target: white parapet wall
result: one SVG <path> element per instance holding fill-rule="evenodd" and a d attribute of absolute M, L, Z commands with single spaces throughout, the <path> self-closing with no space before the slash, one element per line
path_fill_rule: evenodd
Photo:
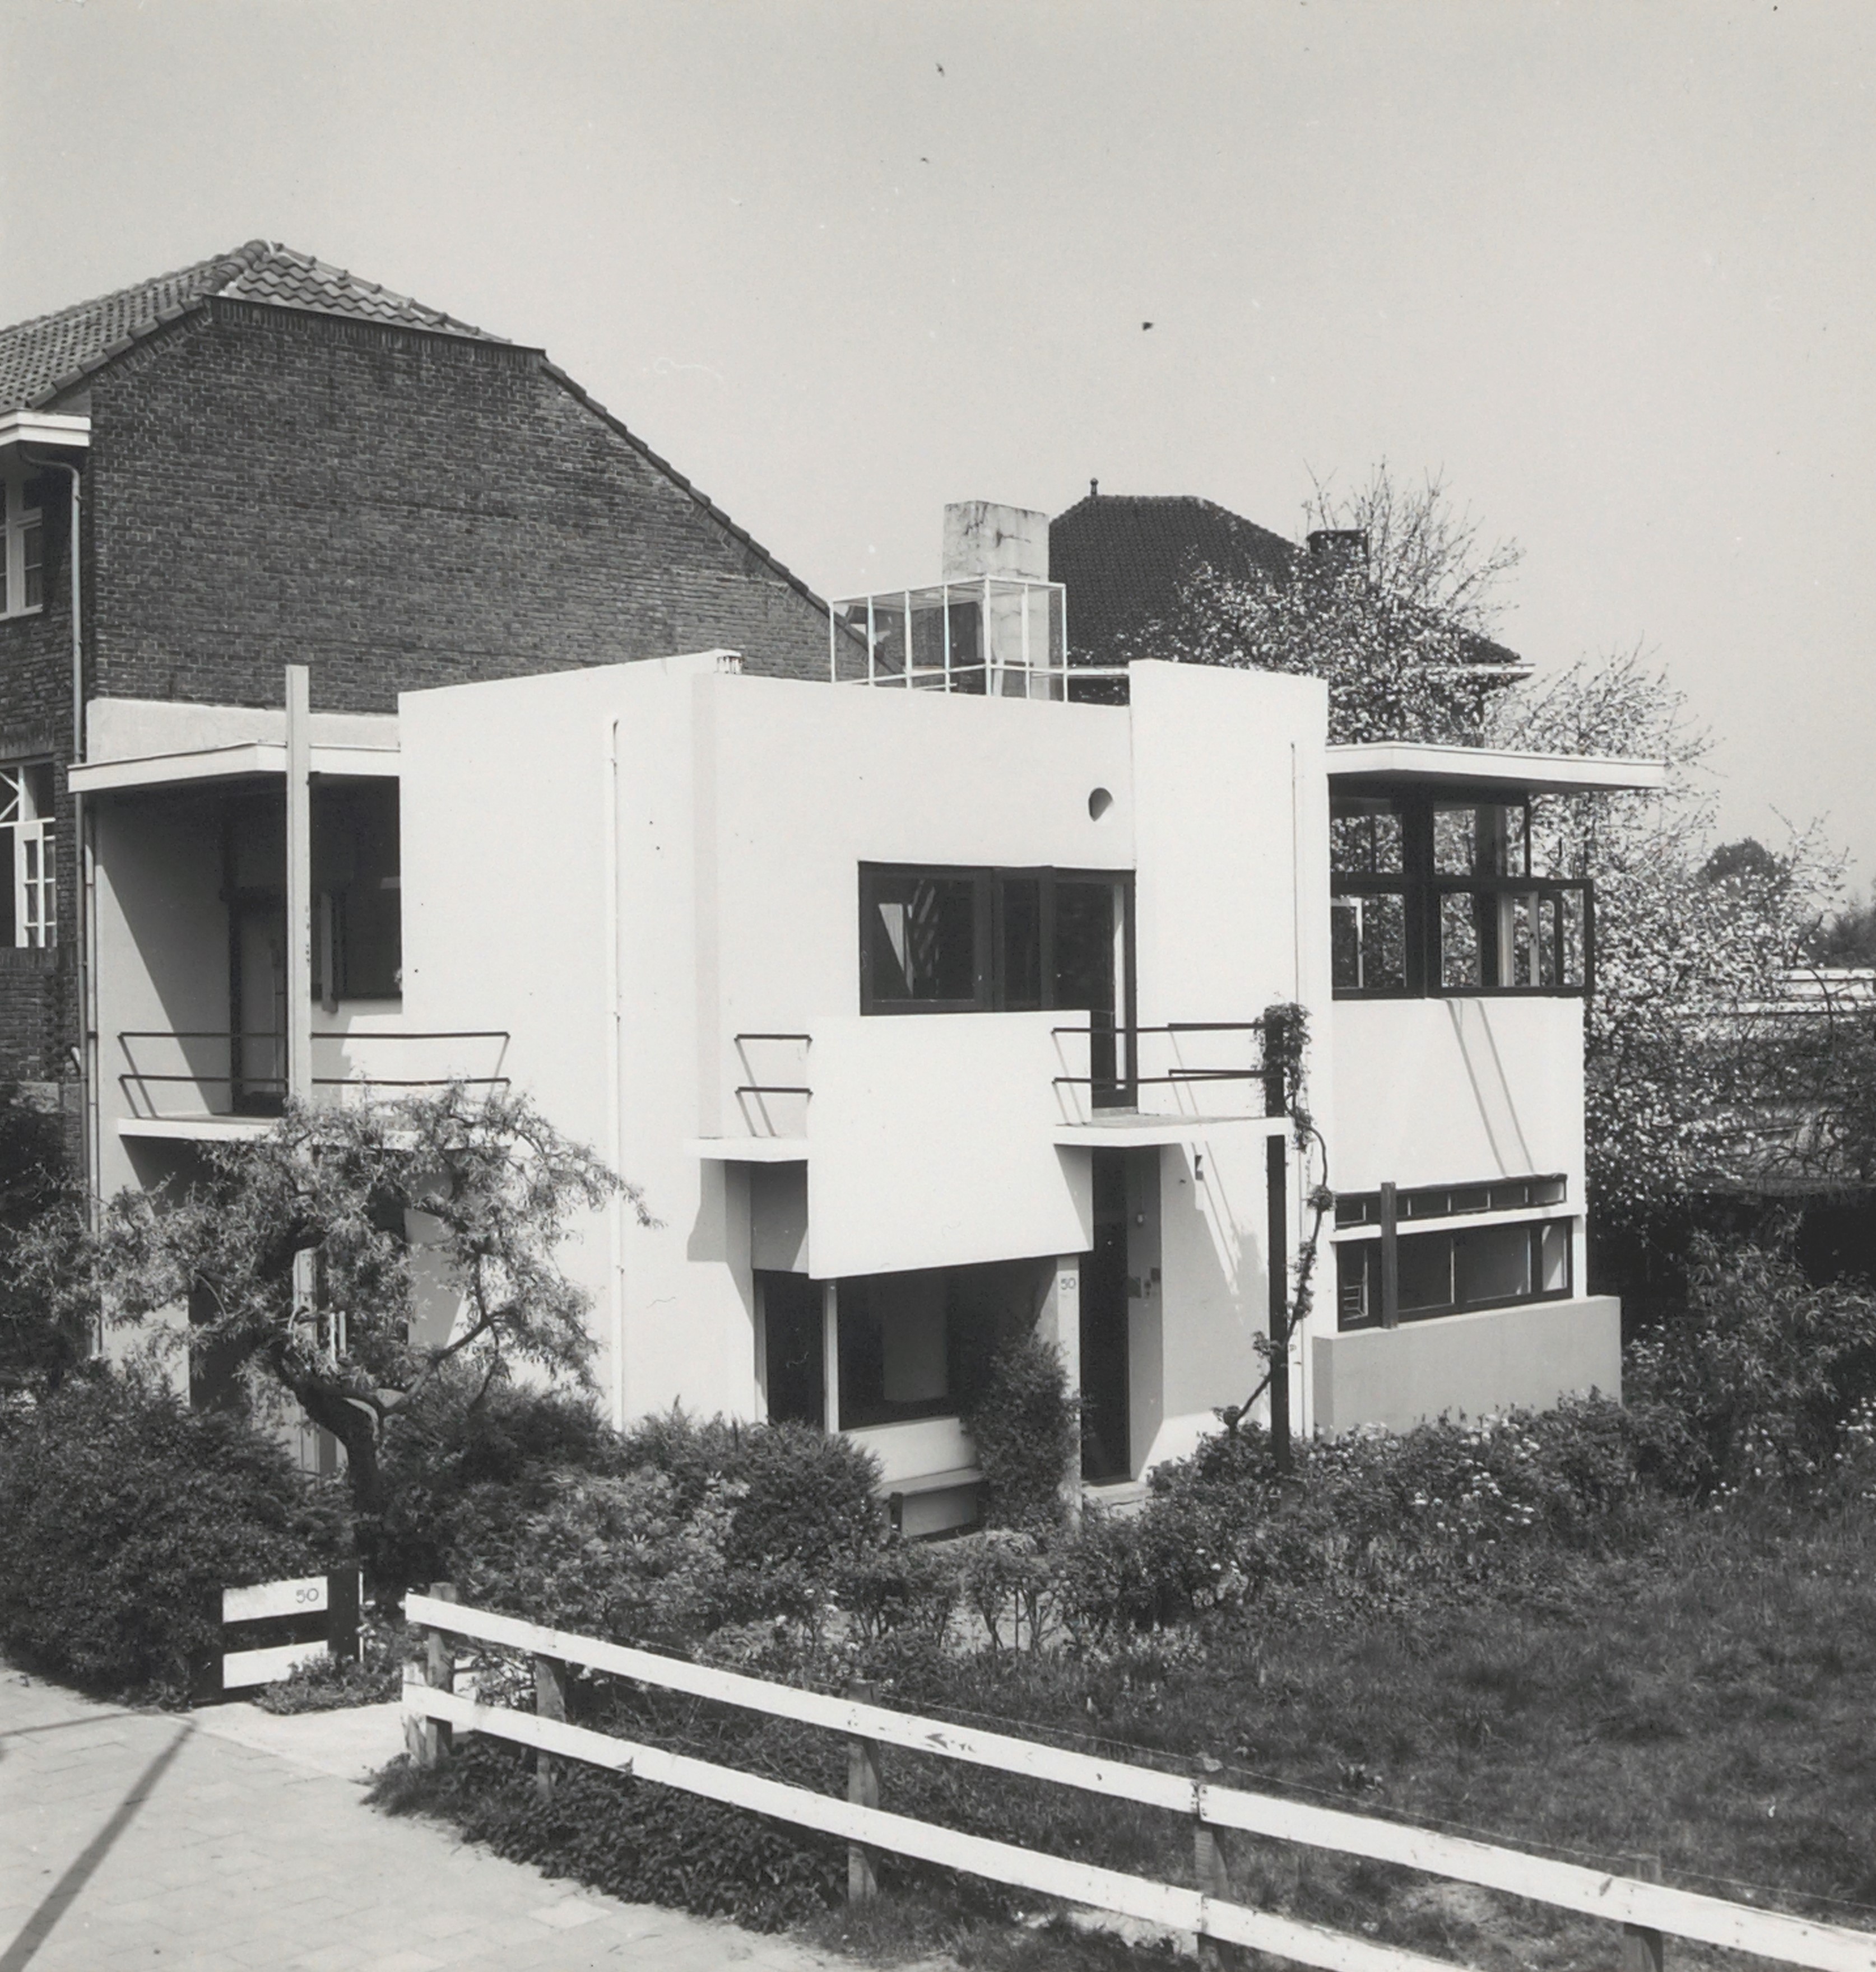
<path fill-rule="evenodd" d="M 1620 1303 L 1615 1297 L 1593 1296 L 1561 1302 L 1538 1303 L 1313 1338 L 1314 1423 L 1330 1435 L 1368 1425 L 1401 1431 L 1442 1415 L 1477 1419 L 1516 1409 L 1550 1409 L 1564 1395 L 1597 1393 L 1619 1402 L 1621 1392 Z"/>

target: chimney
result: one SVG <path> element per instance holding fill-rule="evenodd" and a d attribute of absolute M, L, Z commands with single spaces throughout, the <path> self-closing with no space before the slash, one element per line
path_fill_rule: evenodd
<path fill-rule="evenodd" d="M 1306 537 L 1310 565 L 1315 572 L 1333 576 L 1363 573 L 1366 567 L 1368 549 L 1368 534 L 1363 528 L 1312 531 Z"/>
<path fill-rule="evenodd" d="M 972 501 L 947 504 L 944 511 L 942 577 L 948 582 L 988 576 L 1044 583 L 1049 579 L 1049 520 L 1045 513 L 988 501 Z"/>

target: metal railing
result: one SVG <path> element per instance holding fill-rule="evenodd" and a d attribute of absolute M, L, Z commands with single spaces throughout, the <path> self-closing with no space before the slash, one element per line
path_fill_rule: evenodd
<path fill-rule="evenodd" d="M 276 1092 L 283 1101 L 290 1083 L 285 1073 L 238 1069 L 234 1057 L 239 1044 L 260 1043 L 276 1061 L 285 1053 L 286 1037 L 277 1030 L 128 1030 L 117 1032 L 118 1049 L 129 1066 L 116 1077 L 121 1090 L 136 1113 L 158 1119 L 149 1085 L 224 1088 L 246 1091 Z M 136 1043 L 222 1043 L 230 1052 L 229 1072 L 155 1070 L 139 1067 L 131 1044 Z M 449 1087 L 506 1088 L 511 1079 L 504 1075 L 413 1076 L 315 1074 L 309 1079 L 315 1089 L 350 1088 L 400 1091 Z M 351 1046 L 367 1042 L 435 1043 L 495 1042 L 504 1053 L 512 1037 L 508 1030 L 436 1030 L 314 1031 L 313 1044 Z M 247 1113 L 231 1108 L 228 1115 Z"/>

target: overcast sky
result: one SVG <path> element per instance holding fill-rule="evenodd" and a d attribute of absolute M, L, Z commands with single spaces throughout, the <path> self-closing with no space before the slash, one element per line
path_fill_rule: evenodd
<path fill-rule="evenodd" d="M 1438 470 L 1488 529 L 1524 545 L 1502 635 L 1543 667 L 1640 641 L 1659 654 L 1714 732 L 1726 834 L 1823 817 L 1865 880 L 1876 870 L 1872 461 L 1876 459 L 1876 8 L 1863 1 L 1537 5 L 1510 0 L 1214 4 L 781 4 L 781 0 L 0 0 L 0 320 L 18 319 L 266 236 L 549 352 L 823 594 L 935 575 L 943 501 L 985 497 L 1058 511 L 1087 491 L 1199 494 L 1293 532 L 1311 476 Z"/>

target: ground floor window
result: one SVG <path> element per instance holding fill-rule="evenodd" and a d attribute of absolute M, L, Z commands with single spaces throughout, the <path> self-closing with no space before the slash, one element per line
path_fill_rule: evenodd
<path fill-rule="evenodd" d="M 1566 1296 L 1572 1294 L 1573 1218 L 1536 1216 L 1543 1209 L 1564 1206 L 1569 1189 L 1564 1174 L 1551 1173 L 1410 1187 L 1385 1184 L 1373 1192 L 1340 1193 L 1335 1202 L 1338 1327 L 1355 1329 Z"/>
<path fill-rule="evenodd" d="M 1025 1260 L 848 1278 L 833 1284 L 833 1418 L 829 1416 L 827 1285 L 796 1275 L 766 1272 L 757 1276 L 761 1304 L 761 1370 L 769 1417 L 848 1430 L 957 1414 L 982 1381 L 1002 1337 L 1033 1327 L 1053 1269 L 1053 1260 Z"/>

